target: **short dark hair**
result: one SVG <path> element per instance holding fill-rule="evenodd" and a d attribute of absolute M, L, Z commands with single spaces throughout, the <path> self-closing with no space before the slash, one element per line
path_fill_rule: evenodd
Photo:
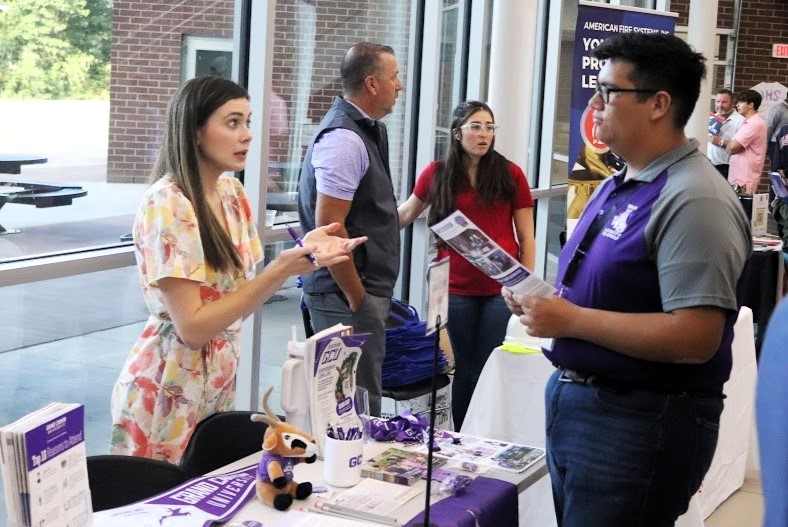
<path fill-rule="evenodd" d="M 760 106 L 762 101 L 762 97 L 760 93 L 754 90 L 749 89 L 741 92 L 738 96 L 738 102 L 752 103 L 755 110 L 757 111 Z"/>
<path fill-rule="evenodd" d="M 365 80 L 368 76 L 377 74 L 381 66 L 380 55 L 384 53 L 394 55 L 393 47 L 369 42 L 361 42 L 348 49 L 342 59 L 340 66 L 340 74 L 344 94 L 351 94 L 358 93 L 363 86 Z"/>
<path fill-rule="evenodd" d="M 683 128 L 689 120 L 699 96 L 701 80 L 706 76 L 705 58 L 701 54 L 696 52 L 682 39 L 669 34 L 631 32 L 616 34 L 604 40 L 592 53 L 597 59 L 620 59 L 633 64 L 633 71 L 629 78 L 638 88 L 665 91 L 670 94 L 674 111 L 674 124 L 676 128 Z M 639 93 L 640 101 L 646 100 L 650 95 Z"/>
<path fill-rule="evenodd" d="M 718 95 L 728 95 L 731 99 L 735 99 L 735 96 L 732 91 L 726 88 L 723 88 L 716 91 L 717 96 Z"/>

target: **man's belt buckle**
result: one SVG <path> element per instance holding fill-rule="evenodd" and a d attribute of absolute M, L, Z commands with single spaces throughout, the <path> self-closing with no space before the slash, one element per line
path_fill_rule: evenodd
<path fill-rule="evenodd" d="M 593 377 L 592 375 L 585 375 L 579 372 L 564 368 L 558 380 L 562 382 L 567 382 L 579 384 L 584 385 L 590 385 Z"/>

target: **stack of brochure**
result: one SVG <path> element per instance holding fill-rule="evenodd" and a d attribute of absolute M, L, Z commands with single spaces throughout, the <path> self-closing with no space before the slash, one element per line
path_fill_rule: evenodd
<path fill-rule="evenodd" d="M 90 525 L 92 514 L 92 506 L 88 481 L 84 435 L 84 406 L 77 404 L 53 403 L 16 421 L 0 429 L 0 457 L 5 495 L 10 525 L 17 527 L 40 527 L 59 526 L 80 527 Z"/>

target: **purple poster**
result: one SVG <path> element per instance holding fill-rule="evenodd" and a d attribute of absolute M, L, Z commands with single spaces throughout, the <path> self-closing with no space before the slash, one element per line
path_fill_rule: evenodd
<path fill-rule="evenodd" d="M 580 215 L 591 193 L 602 180 L 623 168 L 624 162 L 596 137 L 593 121 L 594 110 L 587 106 L 589 99 L 594 95 L 597 84 L 597 76 L 601 66 L 598 60 L 592 57 L 592 50 L 607 37 L 620 32 L 640 32 L 674 34 L 675 14 L 666 12 L 580 1 L 575 38 L 572 81 L 568 167 L 567 223 L 570 230 Z"/>

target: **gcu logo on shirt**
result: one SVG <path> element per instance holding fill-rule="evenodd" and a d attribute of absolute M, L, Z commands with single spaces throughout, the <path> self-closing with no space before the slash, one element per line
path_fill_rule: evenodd
<path fill-rule="evenodd" d="M 639 208 L 636 205 L 628 204 L 626 210 L 615 216 L 611 222 L 610 227 L 605 228 L 602 232 L 602 236 L 608 237 L 613 240 L 618 240 L 626 229 L 627 225 L 627 220 L 630 215 Z"/>

